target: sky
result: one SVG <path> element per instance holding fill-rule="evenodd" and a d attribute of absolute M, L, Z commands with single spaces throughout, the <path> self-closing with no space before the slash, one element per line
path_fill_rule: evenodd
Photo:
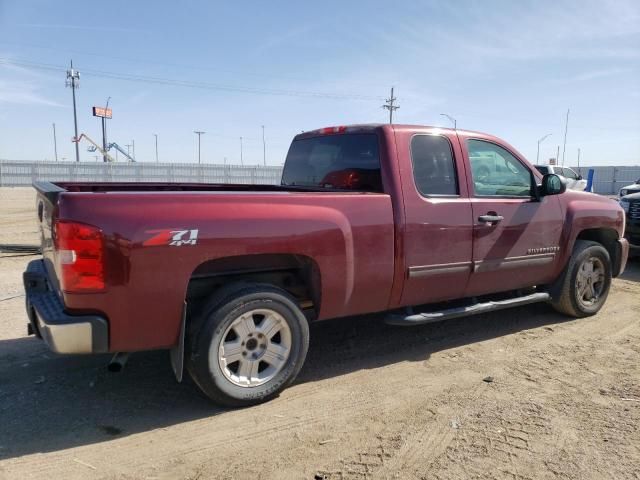
<path fill-rule="evenodd" d="M 0 0 L 0 159 L 53 160 L 54 154 L 52 123 L 56 124 L 59 159 L 74 160 L 72 92 L 64 83 L 70 59 L 80 74 L 80 87 L 76 90 L 79 130 L 101 143 L 100 122 L 90 114 L 92 105 L 104 106 L 109 96 L 114 118 L 107 121 L 108 139 L 124 147 L 134 141 L 137 161 L 155 161 L 155 133 L 157 137 L 160 162 L 197 162 L 197 130 L 202 131 L 201 162 L 239 164 L 241 139 L 243 164 L 263 163 L 262 128 L 264 124 L 267 165 L 282 165 L 294 134 L 326 126 L 389 121 L 387 111 L 381 108 L 393 85 L 399 107 L 393 123 L 451 126 L 443 112 L 456 119 L 458 128 L 487 132 L 503 138 L 535 164 L 538 139 L 550 133 L 540 146 L 540 164 L 562 152 L 566 112 L 570 111 L 564 163 L 575 166 L 581 149 L 580 165 L 640 165 L 640 0 L 520 1 L 350 1 L 292 2 L 152 1 Z M 81 161 L 97 161 L 82 143 Z"/>

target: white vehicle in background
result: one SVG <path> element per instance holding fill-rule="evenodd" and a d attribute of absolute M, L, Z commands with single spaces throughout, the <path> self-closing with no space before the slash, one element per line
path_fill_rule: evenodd
<path fill-rule="evenodd" d="M 585 191 L 587 184 L 587 180 L 577 173 L 572 169 L 568 167 L 563 167 L 555 165 L 535 165 L 535 167 L 541 174 L 554 174 L 559 175 L 565 178 L 567 183 L 567 189 Z"/>
<path fill-rule="evenodd" d="M 623 197 L 627 195 L 638 193 L 640 193 L 640 178 L 636 180 L 634 184 L 632 184 L 622 187 L 619 192 L 619 197 Z"/>

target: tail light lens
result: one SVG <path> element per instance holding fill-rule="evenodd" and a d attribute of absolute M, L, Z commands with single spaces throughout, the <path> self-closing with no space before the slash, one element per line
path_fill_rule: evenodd
<path fill-rule="evenodd" d="M 102 232 L 96 227 L 75 222 L 59 221 L 55 223 L 55 239 L 56 257 L 62 290 L 68 293 L 103 291 L 105 287 L 104 276 L 104 244 Z"/>

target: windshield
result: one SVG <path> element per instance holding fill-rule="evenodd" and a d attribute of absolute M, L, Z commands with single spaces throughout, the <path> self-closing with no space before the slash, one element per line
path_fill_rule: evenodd
<path fill-rule="evenodd" d="M 381 192 L 382 188 L 378 143 L 377 135 L 373 134 L 351 134 L 347 135 L 337 135 L 321 136 L 297 140 L 292 143 L 287 156 L 282 178 L 282 186 L 301 186 L 334 189 Z"/>

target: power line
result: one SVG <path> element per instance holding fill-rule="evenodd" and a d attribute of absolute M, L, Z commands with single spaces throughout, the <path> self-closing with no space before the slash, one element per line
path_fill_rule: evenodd
<path fill-rule="evenodd" d="M 42 49 L 51 51 L 62 52 L 69 54 L 109 59 L 140 64 L 154 65 L 175 68 L 200 70 L 246 76 L 250 76 L 295 81 L 308 81 L 310 78 L 266 74 L 258 72 L 251 72 L 235 70 L 222 69 L 208 65 L 198 65 L 168 62 L 162 62 L 145 58 L 136 58 L 102 54 L 79 50 L 74 50 L 54 48 L 49 46 L 23 43 L 0 41 L 0 44 L 9 45 L 26 48 Z"/>
<path fill-rule="evenodd" d="M 271 89 L 251 87 L 247 87 L 219 84 L 214 84 L 184 80 L 180 80 L 133 74 L 126 74 L 97 70 L 83 69 L 83 74 L 95 77 L 162 85 L 177 86 L 210 90 L 224 91 L 265 95 L 300 97 L 321 98 L 344 100 L 346 99 L 357 100 L 379 100 L 383 97 L 355 94 L 347 94 L 323 92 Z M 19 66 L 56 71 L 64 71 L 65 68 L 57 65 L 3 58 L 0 58 L 0 64 Z"/>

